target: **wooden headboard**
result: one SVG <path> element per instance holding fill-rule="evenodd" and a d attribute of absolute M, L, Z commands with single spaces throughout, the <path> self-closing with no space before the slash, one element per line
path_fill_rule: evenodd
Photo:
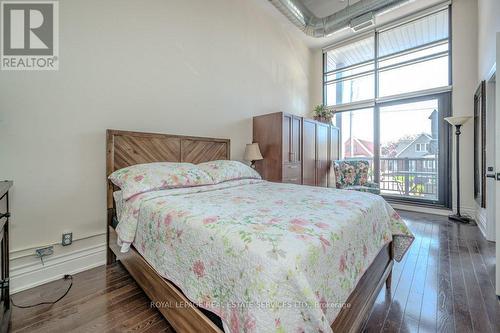
<path fill-rule="evenodd" d="M 119 169 L 136 164 L 156 162 L 181 162 L 200 163 L 215 160 L 219 160 L 230 159 L 230 139 L 224 139 L 185 136 L 151 133 L 124 131 L 107 129 L 106 149 L 107 147 L 106 166 L 106 176 Z M 114 188 L 112 183 L 108 180 L 107 199 L 107 209 L 114 209 L 113 192 Z"/>

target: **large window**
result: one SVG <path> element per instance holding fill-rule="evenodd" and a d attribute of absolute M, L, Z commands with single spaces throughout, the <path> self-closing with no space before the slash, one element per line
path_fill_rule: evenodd
<path fill-rule="evenodd" d="M 340 135 L 340 139 L 343 144 L 340 147 L 340 154 L 345 159 L 351 159 L 362 158 L 372 161 L 374 157 L 374 146 L 373 139 L 374 135 L 373 112 L 373 108 L 366 109 L 354 110 L 346 112 L 341 112 L 334 115 L 334 124 L 341 128 Z M 372 163 L 369 173 L 369 180 L 373 181 L 374 172 Z"/>
<path fill-rule="evenodd" d="M 377 30 L 360 36 L 355 39 L 324 49 L 324 103 L 336 111 L 334 122 L 341 130 L 341 159 L 365 158 L 371 161 L 370 178 L 380 184 L 383 195 L 399 200 L 433 203 L 448 206 L 450 201 L 449 194 L 449 184 L 446 180 L 449 176 L 449 129 L 443 119 L 450 114 L 450 99 L 451 91 L 449 33 L 449 8 L 441 8 Z"/>
<path fill-rule="evenodd" d="M 382 193 L 391 196 L 398 196 L 406 198 L 415 198 L 438 201 L 439 191 L 438 187 L 439 181 L 438 162 L 439 148 L 439 128 L 438 124 L 440 111 L 439 97 L 427 97 L 421 100 L 380 106 L 380 175 L 379 180 Z"/>
<path fill-rule="evenodd" d="M 325 76 L 324 80 L 327 105 L 345 104 L 374 98 L 375 89 L 374 74 L 375 65 L 374 60 L 375 53 L 374 46 L 374 36 L 372 35 L 334 49 L 325 54 Z"/>

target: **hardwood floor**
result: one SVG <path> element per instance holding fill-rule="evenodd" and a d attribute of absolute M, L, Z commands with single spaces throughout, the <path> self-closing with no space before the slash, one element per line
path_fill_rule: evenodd
<path fill-rule="evenodd" d="M 500 332 L 500 304 L 495 294 L 495 245 L 484 240 L 477 227 L 452 224 L 443 217 L 424 214 L 401 212 L 417 239 L 401 263 L 395 263 L 390 293 L 384 287 L 379 295 L 364 332 Z M 148 299 L 119 263 L 108 267 L 100 267 L 75 275 L 73 287 L 66 297 L 53 306 L 42 306 L 30 309 L 13 308 L 12 321 L 12 332 L 122 332 L 126 331 L 147 332 L 174 332 L 158 311 L 151 307 Z M 66 290 L 68 282 L 60 280 L 14 295 L 13 300 L 18 304 L 28 304 L 56 298 Z"/>
<path fill-rule="evenodd" d="M 414 244 L 401 262 L 394 265 L 391 292 L 389 293 L 384 289 L 380 292 L 364 332 L 500 332 L 500 304 L 495 294 L 495 244 L 485 240 L 477 227 L 451 223 L 444 217 L 425 214 L 400 212 L 416 237 Z"/>
<path fill-rule="evenodd" d="M 158 311 L 150 306 L 150 302 L 147 297 L 126 271 L 120 263 L 107 267 L 103 266 L 80 273 L 73 276 L 73 286 L 67 296 L 53 306 L 39 306 L 35 308 L 25 309 L 13 308 L 11 327 L 13 332 L 123 332 L 127 331 L 142 332 L 174 332 Z M 37 303 L 40 299 L 45 300 L 55 299 L 67 289 L 68 281 L 60 280 L 13 295 L 13 301 L 19 305 Z"/>

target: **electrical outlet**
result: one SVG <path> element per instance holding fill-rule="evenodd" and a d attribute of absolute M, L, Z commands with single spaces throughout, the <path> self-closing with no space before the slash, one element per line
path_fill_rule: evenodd
<path fill-rule="evenodd" d="M 54 253 L 53 248 L 53 246 L 46 246 L 48 247 L 40 248 L 36 249 L 35 252 L 37 257 L 42 258 L 53 254 Z"/>
<path fill-rule="evenodd" d="M 72 244 L 72 233 L 70 232 L 68 233 L 63 233 L 62 236 L 62 246 L 67 246 Z"/>
<path fill-rule="evenodd" d="M 41 261 L 42 265 L 44 265 L 44 257 L 52 255 L 54 253 L 53 246 L 46 246 L 48 247 L 40 248 L 39 248 L 35 250 L 35 254 Z"/>

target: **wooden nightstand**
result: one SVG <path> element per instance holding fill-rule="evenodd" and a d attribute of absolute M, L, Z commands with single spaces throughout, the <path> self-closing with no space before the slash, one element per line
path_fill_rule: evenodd
<path fill-rule="evenodd" d="M 9 285 L 9 239 L 8 235 L 10 211 L 9 210 L 9 189 L 13 186 L 13 181 L 0 181 L 0 261 L 0 332 L 7 332 L 8 330 L 11 312 Z"/>

